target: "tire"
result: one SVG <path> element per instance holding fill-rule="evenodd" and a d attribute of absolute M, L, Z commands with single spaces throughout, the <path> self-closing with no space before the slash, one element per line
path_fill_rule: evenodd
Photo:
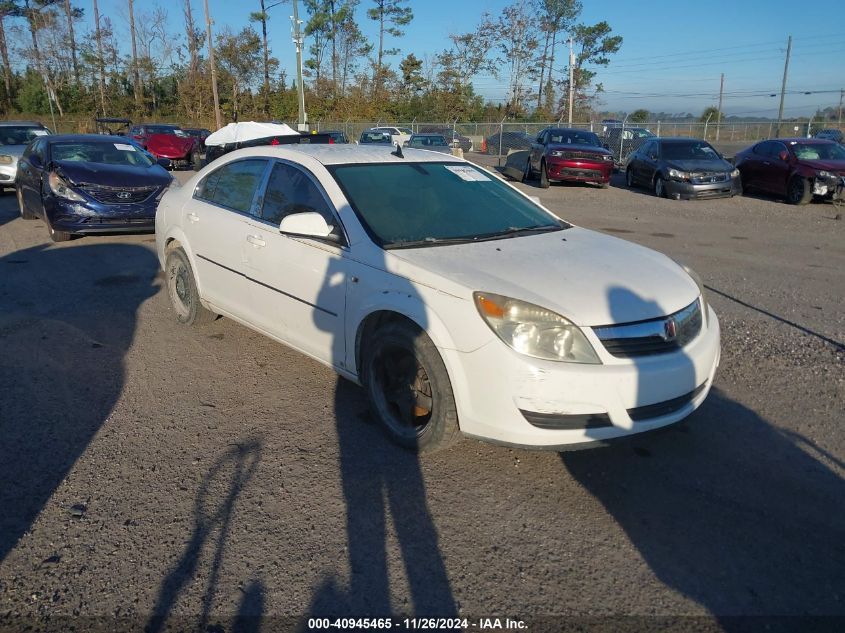
<path fill-rule="evenodd" d="M 191 156 L 191 166 L 194 171 L 199 171 L 202 167 L 202 163 L 201 156 L 199 151 L 194 151 Z"/>
<path fill-rule="evenodd" d="M 175 248 L 167 254 L 165 262 L 165 281 L 170 299 L 179 323 L 190 326 L 201 326 L 215 321 L 216 315 L 201 304 L 193 271 L 187 256 L 182 248 Z"/>
<path fill-rule="evenodd" d="M 48 228 L 51 238 L 53 242 L 65 242 L 70 240 L 73 236 L 73 234 L 69 232 L 54 230 L 48 223 Z"/>
<path fill-rule="evenodd" d="M 20 215 L 22 219 L 27 220 L 33 220 L 37 219 L 37 216 L 29 210 L 27 209 L 23 199 L 22 193 L 20 189 L 16 188 L 16 194 L 18 202 Z"/>
<path fill-rule="evenodd" d="M 420 452 L 441 449 L 456 441 L 460 436 L 456 406 L 450 381 L 440 354 L 429 337 L 412 322 L 403 320 L 390 322 L 373 332 L 364 342 L 362 358 L 362 377 L 371 407 L 392 440 L 407 449 Z"/>
<path fill-rule="evenodd" d="M 529 182 L 532 178 L 531 161 L 530 156 L 526 162 L 526 166 L 525 166 L 521 182 L 525 183 Z"/>
<path fill-rule="evenodd" d="M 635 186 L 633 170 L 629 168 L 626 171 L 626 183 L 627 187 L 631 189 L 635 188 Z"/>
<path fill-rule="evenodd" d="M 813 196 L 812 189 L 809 185 L 809 181 L 799 176 L 793 176 L 788 185 L 787 194 L 787 200 L 790 204 L 797 205 L 804 205 L 809 203 Z"/>
<path fill-rule="evenodd" d="M 545 161 L 542 161 L 541 164 L 539 178 L 539 184 L 540 188 L 547 189 L 550 185 L 547 169 Z"/>
<path fill-rule="evenodd" d="M 654 193 L 656 197 L 661 198 L 666 197 L 665 185 L 662 177 L 658 175 L 655 179 L 654 184 Z"/>

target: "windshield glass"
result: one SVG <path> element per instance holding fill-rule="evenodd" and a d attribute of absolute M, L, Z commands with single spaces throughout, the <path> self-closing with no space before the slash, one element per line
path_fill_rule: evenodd
<path fill-rule="evenodd" d="M 122 143 L 87 141 L 81 142 L 64 142 L 52 144 L 52 160 L 57 161 L 89 162 L 99 164 L 129 166 L 138 166 L 149 167 L 155 163 L 134 145 L 129 143 Z"/>
<path fill-rule="evenodd" d="M 692 141 L 688 142 L 663 143 L 661 148 L 662 158 L 666 160 L 719 160 L 719 157 L 715 149 L 707 143 L 702 141 Z"/>
<path fill-rule="evenodd" d="M 845 160 L 845 148 L 838 144 L 816 143 L 796 143 L 792 146 L 792 150 L 798 159 L 803 160 Z"/>
<path fill-rule="evenodd" d="M 410 139 L 409 145 L 412 147 L 422 148 L 436 146 L 449 147 L 444 137 L 432 135 L 433 136 L 415 136 Z"/>
<path fill-rule="evenodd" d="M 493 176 L 469 164 L 417 163 L 388 163 L 390 164 L 344 165 L 332 166 L 331 171 L 362 222 L 376 242 L 385 248 L 432 245 L 444 241 L 474 241 L 505 236 L 528 230 L 558 230 L 569 227 Z"/>
<path fill-rule="evenodd" d="M 185 132 L 178 128 L 169 126 L 146 126 L 147 134 L 153 135 L 154 134 L 163 134 L 167 135 L 188 136 Z"/>
<path fill-rule="evenodd" d="M 400 133 L 403 134 L 409 134 L 407 135 L 413 134 L 413 131 L 411 129 L 407 128 L 398 128 Z"/>
<path fill-rule="evenodd" d="M 26 145 L 35 137 L 50 134 L 45 128 L 31 126 L 0 126 L 0 145 Z"/>
<path fill-rule="evenodd" d="M 549 133 L 549 142 L 554 143 L 573 145 L 577 145 L 600 146 L 599 138 L 594 133 L 587 131 L 568 129 L 552 129 Z"/>

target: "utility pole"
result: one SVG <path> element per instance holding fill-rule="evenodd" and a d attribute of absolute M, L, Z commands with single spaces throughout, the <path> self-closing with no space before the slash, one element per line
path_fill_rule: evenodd
<path fill-rule="evenodd" d="M 568 111 L 568 123 L 571 128 L 573 121 L 574 95 L 575 88 L 574 85 L 574 70 L 575 58 L 573 50 L 573 39 L 571 36 L 568 41 L 569 49 L 569 88 Z"/>
<path fill-rule="evenodd" d="M 130 26 L 132 57 L 133 88 L 136 112 L 139 116 L 142 114 L 143 104 L 143 89 L 141 85 L 140 73 L 139 72 L 136 39 L 136 33 L 133 0 L 128 0 L 128 6 Z"/>
<path fill-rule="evenodd" d="M 305 111 L 304 92 L 302 64 L 302 47 L 304 41 L 300 30 L 302 23 L 298 17 L 298 5 L 297 0 L 293 0 L 293 16 L 291 16 L 292 23 L 293 39 L 296 48 L 297 66 L 297 83 L 299 107 L 298 108 L 298 131 L 307 131 L 307 116 Z"/>
<path fill-rule="evenodd" d="M 209 55 L 209 61 L 211 69 L 212 86 L 216 125 L 218 129 L 223 127 L 222 117 L 220 109 L 216 68 L 212 35 L 212 23 L 210 16 L 208 5 L 208 0 L 204 0 L 204 5 L 206 22 L 207 40 Z"/>
<path fill-rule="evenodd" d="M 788 42 L 785 61 L 780 98 L 778 117 L 777 136 L 781 136 L 781 127 L 783 115 L 784 99 L 790 57 L 791 55 L 791 46 L 792 38 L 790 34 L 788 37 Z"/>
<path fill-rule="evenodd" d="M 845 89 L 840 89 L 840 97 L 838 109 L 838 123 L 837 128 L 838 126 L 841 130 L 842 124 L 843 99 L 845 96 Z"/>
<path fill-rule="evenodd" d="M 108 116 L 106 110 L 105 87 L 105 79 L 104 59 L 101 36 L 99 12 L 97 0 L 93 0 L 93 9 L 95 21 L 95 36 L 97 47 L 98 57 L 97 61 L 99 70 L 98 83 L 101 103 L 102 113 L 104 117 Z"/>
<path fill-rule="evenodd" d="M 724 78 L 724 74 L 722 72 L 720 82 L 720 89 L 718 105 L 717 114 L 716 129 L 716 133 L 715 140 L 719 141 L 720 129 L 722 104 L 723 100 Z"/>

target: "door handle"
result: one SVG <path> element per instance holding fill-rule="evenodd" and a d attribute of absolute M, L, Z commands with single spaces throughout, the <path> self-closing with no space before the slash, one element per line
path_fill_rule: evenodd
<path fill-rule="evenodd" d="M 187 213 L 187 217 L 189 221 L 194 222 L 194 223 L 199 221 L 199 216 L 192 212 Z"/>
<path fill-rule="evenodd" d="M 262 247 L 266 246 L 266 242 L 258 236 L 254 235 L 247 235 L 246 240 L 250 243 L 257 247 Z"/>

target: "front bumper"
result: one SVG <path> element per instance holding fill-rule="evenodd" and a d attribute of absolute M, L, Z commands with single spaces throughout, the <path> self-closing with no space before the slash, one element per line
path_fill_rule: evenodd
<path fill-rule="evenodd" d="M 687 199 L 695 199 L 729 197 L 742 194 L 741 178 L 737 177 L 729 180 L 713 183 L 693 184 L 695 183 L 670 180 L 664 181 L 667 195 L 672 198 Z"/>
<path fill-rule="evenodd" d="M 507 445 L 558 450 L 593 444 L 652 430 L 678 422 L 693 412 L 708 396 L 720 358 L 720 330 L 716 314 L 708 307 L 707 321 L 700 334 L 680 351 L 633 359 L 611 357 L 588 327 L 585 333 L 602 361 L 603 365 L 585 365 L 538 360 L 518 354 L 496 339 L 472 352 L 442 351 L 453 383 L 461 428 L 465 435 Z"/>
<path fill-rule="evenodd" d="M 613 170 L 613 161 L 602 161 L 553 159 L 547 159 L 547 171 L 549 180 L 564 181 L 608 183 Z"/>
<path fill-rule="evenodd" d="M 16 161 L 11 164 L 4 165 L 0 165 L 0 187 L 14 187 L 18 168 L 17 161 Z"/>
<path fill-rule="evenodd" d="M 102 233 L 141 233 L 154 232 L 155 222 L 156 204 L 133 204 L 111 205 L 90 204 L 61 200 L 53 198 L 45 201 L 45 210 L 49 224 L 55 230 L 84 235 Z"/>

